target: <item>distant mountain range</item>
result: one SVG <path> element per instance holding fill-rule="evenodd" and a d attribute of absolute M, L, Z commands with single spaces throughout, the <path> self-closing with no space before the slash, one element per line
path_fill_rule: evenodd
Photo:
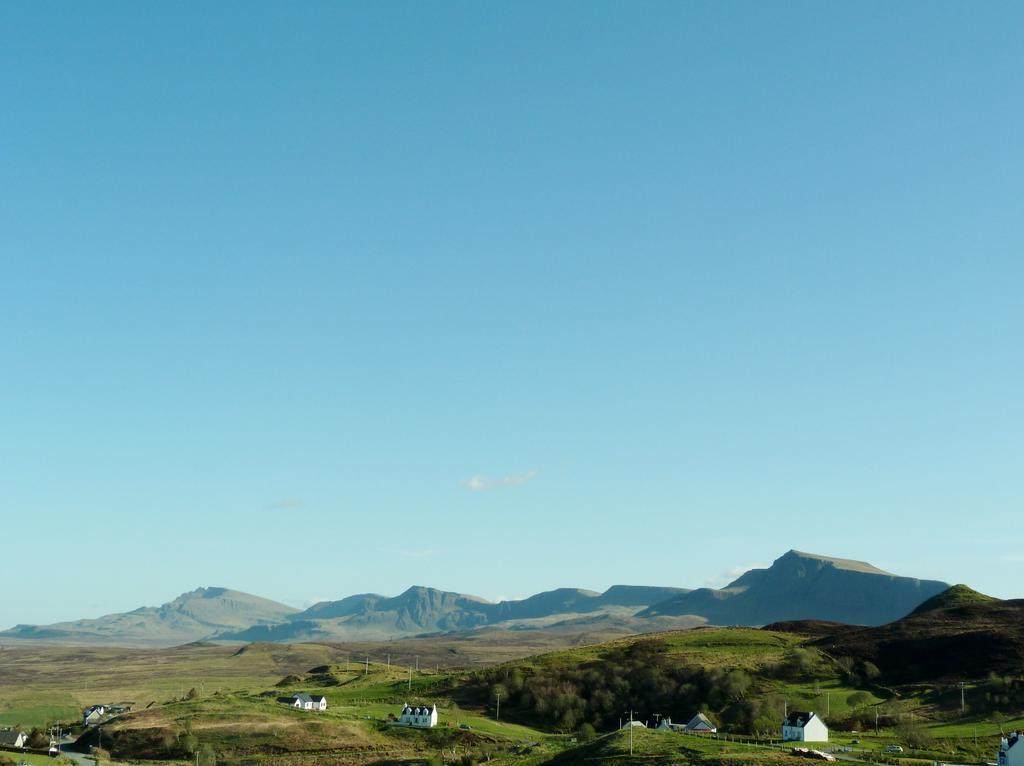
<path fill-rule="evenodd" d="M 481 628 L 560 630 L 605 627 L 625 634 L 702 625 L 760 625 L 786 620 L 820 620 L 875 626 L 900 618 L 949 587 L 946 583 L 896 576 L 865 563 L 790 551 L 766 569 L 752 569 L 724 588 L 689 590 L 683 588 L 615 585 L 603 593 L 563 587 L 524 599 L 494 603 L 474 596 L 415 586 L 395 597 L 367 593 L 319 603 L 303 611 L 251 595 L 222 588 L 200 588 L 159 607 L 145 607 L 126 613 L 43 626 L 21 625 L 0 633 L 0 639 L 40 640 L 63 643 L 79 643 L 171 645 L 201 640 L 296 642 L 317 641 L 382 640 L 434 633 L 463 632 Z"/>
<path fill-rule="evenodd" d="M 354 595 L 340 601 L 319 603 L 277 625 L 256 625 L 245 630 L 221 633 L 217 638 L 224 640 L 263 641 L 329 640 L 377 640 L 429 633 L 461 631 L 497 625 L 510 629 L 553 627 L 585 617 L 618 618 L 632 617 L 639 610 L 686 592 L 678 588 L 617 585 L 602 593 L 570 588 L 564 588 L 537 594 L 526 599 L 493 603 L 477 597 L 416 586 L 393 598 L 374 594 Z M 689 616 L 689 626 L 704 623 Z M 663 626 L 672 627 L 672 621 L 662 621 Z"/>
<path fill-rule="evenodd" d="M 54 643 L 132 645 L 172 645 L 190 642 L 228 631 L 238 630 L 259 624 L 277 624 L 300 610 L 272 601 L 230 589 L 211 587 L 191 591 L 159 607 L 144 607 L 128 612 L 43 626 L 21 625 L 0 633 L 0 638 L 30 639 L 50 641 Z"/>

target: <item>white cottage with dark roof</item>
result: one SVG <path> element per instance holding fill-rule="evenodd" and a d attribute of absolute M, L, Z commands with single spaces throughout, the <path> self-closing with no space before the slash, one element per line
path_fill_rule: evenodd
<path fill-rule="evenodd" d="M 0 746 L 22 749 L 26 747 L 28 737 L 26 733 L 22 731 L 18 731 L 11 729 L 4 729 L 0 731 Z"/>
<path fill-rule="evenodd" d="M 1001 738 L 1000 747 L 997 760 L 998 766 L 1024 766 L 1024 733 L 1015 731 L 1005 737 Z"/>
<path fill-rule="evenodd" d="M 797 711 L 789 714 L 782 725 L 782 741 L 828 742 L 828 728 L 820 718 L 813 712 L 803 712 Z"/>
<path fill-rule="evenodd" d="M 327 702 L 325 697 L 320 695 L 312 695 L 305 693 L 299 693 L 288 699 L 290 706 L 304 710 L 325 711 L 327 708 Z"/>
<path fill-rule="evenodd" d="M 436 704 L 429 708 L 425 706 L 411 706 L 405 704 L 397 721 L 399 725 L 421 728 L 431 728 L 436 726 L 438 721 L 438 716 Z"/>

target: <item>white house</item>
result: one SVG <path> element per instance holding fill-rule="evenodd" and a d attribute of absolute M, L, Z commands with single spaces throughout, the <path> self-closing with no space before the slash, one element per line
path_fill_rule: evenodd
<path fill-rule="evenodd" d="M 1024 766 L 1024 732 L 1020 732 L 1014 731 L 1006 737 L 1001 738 L 1000 747 L 998 755 L 998 766 Z"/>
<path fill-rule="evenodd" d="M 83 711 L 83 723 L 88 726 L 99 722 L 107 712 L 105 705 L 95 705 L 87 708 Z"/>
<path fill-rule="evenodd" d="M 400 725 L 422 728 L 431 728 L 436 726 L 438 722 L 438 716 L 436 704 L 429 708 L 425 706 L 411 706 L 405 704 L 396 723 Z"/>
<path fill-rule="evenodd" d="M 289 699 L 289 704 L 297 709 L 323 711 L 327 710 L 327 703 L 326 698 L 320 695 L 312 695 L 305 693 L 298 693 Z"/>
<path fill-rule="evenodd" d="M 11 748 L 25 748 L 28 737 L 25 732 L 6 729 L 0 731 L 0 746 Z"/>
<path fill-rule="evenodd" d="M 789 714 L 782 725 L 782 741 L 828 742 L 828 728 L 820 718 L 813 712 L 803 712 L 797 711 Z"/>
<path fill-rule="evenodd" d="M 698 712 L 684 727 L 687 732 L 704 733 L 713 733 L 717 732 L 717 727 L 702 713 Z"/>

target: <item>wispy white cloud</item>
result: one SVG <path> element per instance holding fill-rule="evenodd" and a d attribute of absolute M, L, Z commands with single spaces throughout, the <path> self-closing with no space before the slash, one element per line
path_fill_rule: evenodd
<path fill-rule="evenodd" d="M 282 599 L 282 603 L 292 607 L 304 610 L 309 608 L 318 603 L 336 600 L 334 597 L 324 596 L 315 596 L 310 598 L 304 597 L 288 598 Z"/>
<path fill-rule="evenodd" d="M 497 478 L 491 478 L 478 474 L 474 475 L 467 479 L 460 481 L 460 485 L 471 491 L 477 492 L 523 485 L 532 480 L 537 474 L 535 468 L 521 474 L 510 474 Z"/>
<path fill-rule="evenodd" d="M 713 588 L 720 588 L 730 583 L 751 569 L 764 569 L 770 565 L 761 563 L 754 563 L 745 565 L 736 566 L 715 576 L 707 578 L 703 583 L 704 587 Z"/>
<path fill-rule="evenodd" d="M 378 548 L 377 551 L 381 553 L 409 558 L 424 558 L 444 553 L 443 549 L 411 549 Z"/>
<path fill-rule="evenodd" d="M 288 510 L 301 508 L 305 506 L 305 502 L 303 500 L 295 498 L 283 498 L 272 503 L 268 506 L 269 510 Z"/>

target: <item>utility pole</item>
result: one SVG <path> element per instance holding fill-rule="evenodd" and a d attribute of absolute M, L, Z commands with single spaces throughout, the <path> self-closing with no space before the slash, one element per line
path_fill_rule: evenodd
<path fill-rule="evenodd" d="M 413 669 L 410 665 L 409 669 L 408 688 L 411 692 L 411 685 L 412 679 Z"/>
<path fill-rule="evenodd" d="M 387 655 L 387 665 L 388 669 L 390 669 L 391 663 L 391 656 L 389 652 Z"/>
<path fill-rule="evenodd" d="M 826 692 L 826 717 L 830 717 L 830 692 Z"/>
<path fill-rule="evenodd" d="M 500 692 L 496 692 L 497 707 L 496 708 L 496 720 L 500 720 Z"/>
<path fill-rule="evenodd" d="M 418 662 L 418 655 L 416 655 L 415 658 L 415 669 L 418 674 L 419 667 Z"/>
<path fill-rule="evenodd" d="M 629 740 L 630 756 L 634 755 L 633 754 L 633 716 L 634 712 L 631 708 L 628 712 L 629 717 L 628 721 L 629 735 Z"/>
<path fill-rule="evenodd" d="M 368 675 L 369 659 L 368 653 L 366 656 L 366 661 L 364 673 L 364 676 Z"/>
<path fill-rule="evenodd" d="M 879 720 L 878 711 L 876 707 L 875 714 L 875 730 L 876 736 L 879 732 Z"/>
<path fill-rule="evenodd" d="M 959 685 L 961 693 L 961 714 L 963 715 L 965 711 L 965 682 L 961 681 Z"/>

